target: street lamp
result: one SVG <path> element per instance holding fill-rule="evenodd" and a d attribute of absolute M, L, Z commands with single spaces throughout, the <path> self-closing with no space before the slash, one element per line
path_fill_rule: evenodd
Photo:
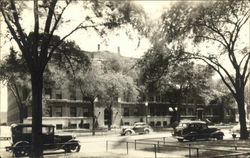
<path fill-rule="evenodd" d="M 146 123 L 148 123 L 148 102 L 146 100 L 145 104 L 146 110 Z"/>

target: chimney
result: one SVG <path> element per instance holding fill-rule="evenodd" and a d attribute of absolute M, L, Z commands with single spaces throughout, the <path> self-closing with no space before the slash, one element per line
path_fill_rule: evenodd
<path fill-rule="evenodd" d="M 118 55 L 120 55 L 120 47 L 118 45 L 117 50 Z"/>
<path fill-rule="evenodd" d="M 100 51 L 100 44 L 98 44 L 97 47 L 97 51 Z"/>

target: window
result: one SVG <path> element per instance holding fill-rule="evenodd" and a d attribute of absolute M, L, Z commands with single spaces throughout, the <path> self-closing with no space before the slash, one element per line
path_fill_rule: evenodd
<path fill-rule="evenodd" d="M 155 126 L 155 122 L 153 121 L 151 121 L 150 124 L 150 126 L 154 127 Z"/>
<path fill-rule="evenodd" d="M 45 88 L 45 98 L 48 99 L 52 99 L 52 89 L 50 88 Z"/>
<path fill-rule="evenodd" d="M 49 117 L 52 117 L 52 106 L 49 106 L 48 109 L 48 113 Z"/>
<path fill-rule="evenodd" d="M 57 90 L 56 93 L 56 99 L 62 99 L 62 92 L 59 90 Z"/>
<path fill-rule="evenodd" d="M 90 124 L 89 123 L 85 123 L 84 125 L 83 123 L 83 128 L 88 129 L 90 128 Z"/>
<path fill-rule="evenodd" d="M 193 109 L 192 108 L 188 108 L 188 115 L 193 115 Z"/>
<path fill-rule="evenodd" d="M 134 116 L 139 116 L 139 109 L 138 108 L 134 108 Z"/>
<path fill-rule="evenodd" d="M 42 127 L 42 133 L 45 134 L 53 134 L 53 127 Z"/>
<path fill-rule="evenodd" d="M 56 94 L 56 99 L 62 99 L 62 94 Z"/>
<path fill-rule="evenodd" d="M 149 99 L 149 101 L 155 101 L 155 100 L 154 96 L 150 96 Z"/>
<path fill-rule="evenodd" d="M 161 121 L 157 121 L 156 124 L 156 126 L 161 126 Z"/>
<path fill-rule="evenodd" d="M 129 116 L 129 109 L 130 108 L 126 107 L 124 109 L 124 114 L 122 115 L 126 116 Z"/>
<path fill-rule="evenodd" d="M 156 96 L 156 100 L 157 102 L 161 102 L 161 95 L 160 94 Z"/>
<path fill-rule="evenodd" d="M 76 129 L 77 128 L 77 124 L 70 124 L 69 127 L 71 129 Z"/>
<path fill-rule="evenodd" d="M 32 133 L 32 127 L 24 127 L 22 130 L 23 135 L 24 134 L 27 134 Z"/>
<path fill-rule="evenodd" d="M 128 122 L 124 122 L 124 125 L 130 125 L 130 123 Z"/>
<path fill-rule="evenodd" d="M 76 107 L 70 107 L 70 117 L 76 117 L 77 114 Z"/>
<path fill-rule="evenodd" d="M 163 126 L 166 127 L 167 125 L 167 121 L 163 121 Z"/>
<path fill-rule="evenodd" d="M 58 130 L 62 129 L 62 124 L 56 124 L 56 129 Z"/>
<path fill-rule="evenodd" d="M 58 117 L 62 117 L 62 107 L 61 106 L 57 106 L 55 109 L 55 116 Z"/>
<path fill-rule="evenodd" d="M 150 109 L 150 112 L 149 112 L 151 116 L 155 116 L 155 108 L 154 107 L 150 107 L 149 111 Z"/>
<path fill-rule="evenodd" d="M 85 117 L 89 117 L 90 116 L 89 111 L 89 109 L 87 108 L 83 108 L 83 116 Z"/>
<path fill-rule="evenodd" d="M 76 91 L 77 90 L 73 89 L 70 95 L 70 100 L 76 100 Z"/>

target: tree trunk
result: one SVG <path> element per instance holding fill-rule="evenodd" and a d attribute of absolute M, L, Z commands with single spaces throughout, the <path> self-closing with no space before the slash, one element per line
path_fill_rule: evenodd
<path fill-rule="evenodd" d="M 32 86 L 32 152 L 30 156 L 33 158 L 41 158 L 43 157 L 42 140 L 42 96 L 43 82 L 43 78 L 42 73 L 36 72 L 31 74 Z"/>
<path fill-rule="evenodd" d="M 95 133 L 95 112 L 94 101 L 91 101 L 92 109 L 92 134 L 94 137 Z"/>
<path fill-rule="evenodd" d="M 111 130 L 112 120 L 112 108 L 110 107 L 108 107 L 108 115 L 109 113 L 108 118 L 108 130 Z"/>
<path fill-rule="evenodd" d="M 22 123 L 23 123 L 24 117 L 24 112 L 25 112 L 23 108 L 20 108 L 19 111 L 19 122 Z"/>
<path fill-rule="evenodd" d="M 246 114 L 245 109 L 244 94 L 244 90 L 245 89 L 241 90 L 237 93 L 238 95 L 237 99 L 236 99 L 238 107 L 239 113 L 240 131 L 240 139 L 248 139 L 248 133 L 246 125 Z"/>

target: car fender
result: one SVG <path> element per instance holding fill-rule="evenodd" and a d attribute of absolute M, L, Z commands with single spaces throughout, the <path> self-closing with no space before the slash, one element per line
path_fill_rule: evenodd
<path fill-rule="evenodd" d="M 19 141 L 13 145 L 13 147 L 17 147 L 18 145 L 23 144 L 30 145 L 30 142 L 26 141 Z"/>
<path fill-rule="evenodd" d="M 133 134 L 135 133 L 135 131 L 131 129 L 127 129 L 123 132 L 125 133 L 129 131 Z"/>
<path fill-rule="evenodd" d="M 76 143 L 80 145 L 80 141 L 79 141 L 75 139 L 72 139 L 68 141 L 64 143 L 63 143 L 61 147 L 63 148 L 64 147 L 67 145 L 73 144 Z"/>
<path fill-rule="evenodd" d="M 197 132 L 190 132 L 184 135 L 183 136 L 184 139 L 195 136 L 197 136 Z"/>
<path fill-rule="evenodd" d="M 215 131 L 210 134 L 212 135 L 223 135 L 224 137 L 224 133 L 220 131 Z"/>
<path fill-rule="evenodd" d="M 72 139 L 68 141 L 61 146 L 62 149 L 66 149 L 70 147 L 71 144 L 76 144 L 77 147 L 78 145 L 77 150 L 76 152 L 79 152 L 81 147 L 80 142 L 80 141 L 73 139 Z M 72 152 L 70 150 L 67 152 Z"/>

